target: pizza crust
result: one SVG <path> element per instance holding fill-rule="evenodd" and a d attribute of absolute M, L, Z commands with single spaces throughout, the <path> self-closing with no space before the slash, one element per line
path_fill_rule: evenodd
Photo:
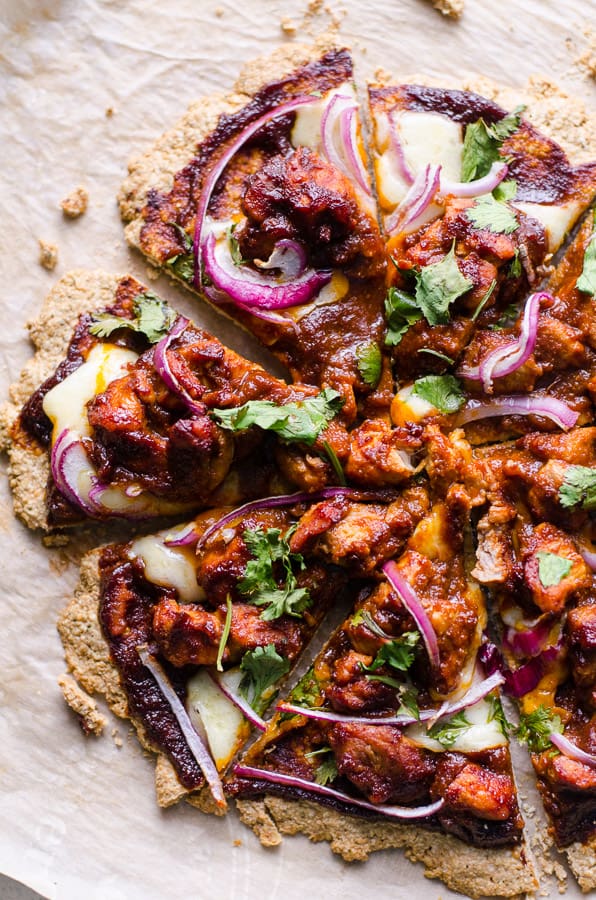
<path fill-rule="evenodd" d="M 582 891 L 586 893 L 596 889 L 596 835 L 593 835 L 584 843 L 577 842 L 565 849 L 568 863 Z"/>
<path fill-rule="evenodd" d="M 440 879 L 451 889 L 475 898 L 483 896 L 513 897 L 537 889 L 538 885 L 527 847 L 498 849 L 481 849 L 468 846 L 452 836 L 424 830 L 421 826 L 383 821 L 372 821 L 351 817 L 307 801 L 295 801 L 269 796 L 261 800 L 239 800 L 237 804 L 241 820 L 253 830 L 264 846 L 275 846 L 282 841 L 281 835 L 303 833 L 315 842 L 328 841 L 332 850 L 348 862 L 365 861 L 373 851 L 400 848 L 410 861 L 423 863 L 426 877 Z"/>

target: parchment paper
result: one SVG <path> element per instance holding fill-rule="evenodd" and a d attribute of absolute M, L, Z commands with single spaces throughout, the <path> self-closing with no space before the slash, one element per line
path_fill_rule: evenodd
<path fill-rule="evenodd" d="M 55 681 L 64 668 L 54 620 L 73 589 L 78 573 L 57 550 L 48 550 L 13 519 L 4 477 L 0 486 L 0 555 L 2 595 L 0 758 L 0 870 L 52 899 L 165 900 L 172 898 L 299 898 L 456 897 L 438 883 L 429 881 L 397 852 L 375 854 L 366 865 L 345 865 L 324 845 L 311 845 L 303 838 L 287 838 L 276 851 L 265 851 L 232 814 L 224 820 L 205 817 L 186 805 L 160 812 L 154 803 L 153 766 L 121 723 L 112 720 L 103 739 L 84 739 L 73 715 L 65 707 Z M 241 63 L 289 39 L 279 26 L 284 17 L 299 25 L 307 8 L 289 0 L 167 0 L 0 0 L 1 209 L 2 293 L 0 376 L 4 385 L 15 379 L 30 352 L 23 327 L 56 277 L 74 267 L 92 267 L 147 278 L 145 263 L 126 249 L 114 199 L 129 156 L 142 150 L 199 95 L 230 87 Z M 594 104 L 594 89 L 573 65 L 574 48 L 582 49 L 584 28 L 594 16 L 592 0 L 466 1 L 466 12 L 459 24 L 442 18 L 425 0 L 348 0 L 340 35 L 354 46 L 361 77 L 378 68 L 450 76 L 467 69 L 515 87 L 537 72 L 556 76 L 563 86 Z M 161 279 L 156 289 L 240 351 L 264 362 L 266 358 L 250 341 Z M 58 202 L 80 183 L 90 190 L 89 211 L 78 221 L 64 221 Z M 59 245 L 59 264 L 53 275 L 38 266 L 38 237 Z M 322 30 L 328 16 L 309 16 L 312 28 Z M 116 727 L 124 743 L 119 749 L 109 733 Z"/>

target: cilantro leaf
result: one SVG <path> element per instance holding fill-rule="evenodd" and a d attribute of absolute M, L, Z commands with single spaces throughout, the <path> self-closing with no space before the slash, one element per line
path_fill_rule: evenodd
<path fill-rule="evenodd" d="M 491 694 L 487 699 L 490 706 L 490 711 L 488 717 L 488 722 L 496 721 L 503 735 L 507 738 L 511 725 L 505 714 L 501 700 L 498 696 Z"/>
<path fill-rule="evenodd" d="M 397 346 L 410 327 L 422 318 L 422 313 L 416 304 L 416 298 L 392 286 L 388 292 L 385 302 L 385 315 L 389 327 L 385 339 L 385 345 L 390 346 Z"/>
<path fill-rule="evenodd" d="M 125 328 L 143 334 L 151 344 L 156 343 L 167 334 L 176 318 L 176 313 L 155 295 L 149 292 L 138 294 L 133 301 L 134 318 L 119 317 L 108 313 L 97 314 L 89 328 L 90 333 L 101 338 L 107 337 L 120 328 Z"/>
<path fill-rule="evenodd" d="M 464 277 L 459 268 L 456 259 L 454 242 L 449 253 L 442 260 L 422 268 L 416 275 L 415 302 L 430 325 L 447 324 L 449 320 L 448 309 L 451 304 L 473 287 L 473 282 Z"/>
<path fill-rule="evenodd" d="M 496 200 L 503 201 L 509 201 L 515 198 L 517 191 L 517 182 L 514 180 L 504 180 L 493 190 L 492 195 Z"/>
<path fill-rule="evenodd" d="M 302 555 L 291 552 L 288 541 L 294 529 L 289 529 L 282 538 L 280 529 L 271 528 L 266 530 L 257 527 L 254 531 L 245 531 L 242 535 L 252 557 L 248 562 L 242 579 L 238 583 L 238 590 L 257 606 L 265 606 L 260 618 L 267 622 L 284 615 L 298 617 L 312 604 L 308 589 L 299 587 L 292 567 L 304 570 L 305 564 Z"/>
<path fill-rule="evenodd" d="M 268 704 L 269 697 L 267 693 L 268 689 L 287 673 L 291 667 L 289 661 L 278 654 L 273 643 L 263 647 L 258 647 L 245 653 L 241 660 L 240 667 L 244 674 L 239 687 L 240 692 L 244 695 L 252 707 L 261 715 Z"/>
<path fill-rule="evenodd" d="M 448 749 L 454 745 L 461 734 L 470 728 L 471 725 L 463 710 L 447 720 L 436 722 L 428 731 L 429 736 L 440 743 L 444 748 Z"/>
<path fill-rule="evenodd" d="M 532 713 L 520 715 L 520 723 L 515 733 L 519 741 L 526 744 L 532 752 L 542 752 L 552 747 L 549 735 L 553 732 L 562 733 L 563 729 L 560 717 L 551 713 L 544 705 L 540 705 Z"/>
<path fill-rule="evenodd" d="M 180 279 L 189 283 L 193 281 L 195 272 L 195 264 L 194 253 L 189 253 L 175 255 L 165 262 Z"/>
<path fill-rule="evenodd" d="M 540 581 L 545 588 L 558 585 L 570 572 L 573 564 L 571 560 L 549 552 L 541 551 L 536 554 L 538 561 L 538 571 Z"/>
<path fill-rule="evenodd" d="M 471 319 L 473 322 L 476 321 L 488 302 L 494 291 L 497 283 L 496 279 L 493 279 L 487 290 L 472 315 Z"/>
<path fill-rule="evenodd" d="M 440 412 L 446 414 L 453 413 L 459 410 L 466 400 L 462 391 L 460 382 L 452 375 L 429 375 L 416 380 L 412 393 L 429 403 Z"/>
<path fill-rule="evenodd" d="M 433 349 L 424 347 L 417 350 L 418 353 L 424 353 L 435 357 L 449 365 L 453 364 L 455 360 L 447 355 Z"/>
<path fill-rule="evenodd" d="M 235 266 L 241 266 L 245 264 L 245 260 L 242 256 L 238 239 L 234 233 L 236 227 L 235 223 L 227 229 L 226 235 L 230 250 L 230 255 Z"/>
<path fill-rule="evenodd" d="M 317 679 L 311 667 L 304 675 L 292 690 L 290 696 L 291 701 L 297 705 L 308 707 L 316 707 L 321 697 L 321 690 Z"/>
<path fill-rule="evenodd" d="M 487 195 L 476 200 L 474 205 L 466 209 L 466 216 L 478 230 L 485 229 L 493 233 L 510 234 L 519 228 L 519 223 L 514 212 L 507 204 L 495 199 L 492 195 Z"/>
<path fill-rule="evenodd" d="M 318 395 L 299 402 L 291 402 L 284 405 L 277 405 L 271 401 L 263 400 L 249 401 L 242 406 L 230 409 L 213 409 L 210 416 L 222 427 L 235 432 L 242 431 L 254 426 L 277 433 L 282 439 L 289 442 L 300 441 L 312 445 L 327 425 L 342 408 L 344 400 L 340 393 L 330 388 L 326 388 Z"/>
<path fill-rule="evenodd" d="M 407 671 L 411 666 L 414 660 L 415 655 L 414 650 L 417 646 L 421 635 L 416 631 L 406 632 L 398 638 L 393 640 L 389 640 L 381 646 L 373 662 L 368 666 L 362 666 L 362 669 L 367 672 L 373 672 L 385 665 L 389 666 L 400 671 Z"/>
<path fill-rule="evenodd" d="M 316 770 L 315 775 L 315 782 L 320 785 L 325 785 L 335 780 L 338 775 L 337 765 L 334 757 L 331 757 L 323 761 Z"/>
<path fill-rule="evenodd" d="M 572 465 L 567 469 L 565 478 L 559 490 L 559 500 L 562 506 L 566 508 L 579 505 L 582 509 L 589 510 L 596 509 L 596 468 L 585 467 L 578 465 Z"/>
<path fill-rule="evenodd" d="M 190 254 L 193 250 L 193 240 L 192 238 L 181 225 L 173 221 L 170 221 L 165 224 L 167 224 L 174 228 L 183 245 L 185 254 Z"/>
<path fill-rule="evenodd" d="M 582 272 L 577 282 L 577 288 L 581 291 L 596 297 L 596 230 L 587 245 L 584 254 L 584 258 Z M 596 212 L 594 218 L 596 229 Z"/>
<path fill-rule="evenodd" d="M 418 704 L 418 690 L 412 685 L 401 685 L 398 694 L 400 705 L 397 710 L 396 715 L 410 714 L 420 722 L 420 712 Z"/>
<path fill-rule="evenodd" d="M 503 330 L 512 327 L 519 317 L 519 310 L 516 304 L 509 304 L 495 324 L 490 326 L 490 330 Z"/>
<path fill-rule="evenodd" d="M 520 114 L 524 107 L 519 107 L 511 114 L 505 117 L 498 122 L 488 125 L 481 119 L 474 123 L 469 124 L 466 128 L 462 156 L 462 181 L 469 182 L 482 177 L 488 173 L 493 163 L 502 158 L 499 152 L 502 143 L 519 128 L 521 122 Z"/>
<path fill-rule="evenodd" d="M 233 609 L 230 595 L 226 595 L 226 606 L 227 608 L 226 617 L 219 644 L 216 663 L 216 667 L 219 672 L 223 671 L 222 660 L 225 649 L 229 636 L 231 625 Z"/>
<path fill-rule="evenodd" d="M 377 343 L 371 342 L 359 346 L 356 351 L 357 363 L 359 371 L 365 383 L 373 388 L 377 386 L 381 375 L 382 358 L 380 349 Z"/>

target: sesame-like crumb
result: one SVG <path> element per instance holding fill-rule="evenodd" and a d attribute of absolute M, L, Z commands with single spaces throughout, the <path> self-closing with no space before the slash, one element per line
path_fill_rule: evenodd
<path fill-rule="evenodd" d="M 88 205 L 88 193 L 85 188 L 80 186 L 75 189 L 66 197 L 62 200 L 60 205 L 64 215 L 68 218 L 76 219 L 85 213 Z"/>
<path fill-rule="evenodd" d="M 105 114 L 106 118 L 111 118 L 114 114 L 114 110 L 112 107 L 108 107 L 107 109 L 106 107 Z"/>
<path fill-rule="evenodd" d="M 152 281 L 156 281 L 160 276 L 159 270 L 152 266 L 146 266 L 145 273 L 147 278 Z"/>
<path fill-rule="evenodd" d="M 288 17 L 284 17 L 281 21 L 280 26 L 282 31 L 286 34 L 291 35 L 295 35 L 297 31 L 297 25 L 293 20 Z"/>
<path fill-rule="evenodd" d="M 235 839 L 233 842 L 233 846 L 235 847 L 239 847 L 242 846 L 242 840 L 240 839 Z"/>
<path fill-rule="evenodd" d="M 58 257 L 58 249 L 57 245 L 40 239 L 38 240 L 39 246 L 39 264 L 48 271 L 53 271 L 57 265 Z"/>
<path fill-rule="evenodd" d="M 216 7 L 214 12 L 216 17 L 220 18 L 224 15 L 224 11 L 223 7 L 219 6 L 217 7 Z"/>
<path fill-rule="evenodd" d="M 431 0 L 434 7 L 436 9 L 444 15 L 454 19 L 460 18 L 464 10 L 464 0 Z"/>

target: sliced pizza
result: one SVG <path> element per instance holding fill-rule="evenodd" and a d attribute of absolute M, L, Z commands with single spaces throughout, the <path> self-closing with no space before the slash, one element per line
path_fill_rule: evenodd
<path fill-rule="evenodd" d="M 131 164 L 131 173 L 120 194 L 129 242 L 251 332 L 287 366 L 295 380 L 340 389 L 349 404 L 376 391 L 369 408 L 386 405 L 390 371 L 381 351 L 386 254 L 376 218 L 364 151 L 350 54 L 345 50 L 294 47 L 248 68 L 229 97 L 199 103 L 145 156 Z"/>

